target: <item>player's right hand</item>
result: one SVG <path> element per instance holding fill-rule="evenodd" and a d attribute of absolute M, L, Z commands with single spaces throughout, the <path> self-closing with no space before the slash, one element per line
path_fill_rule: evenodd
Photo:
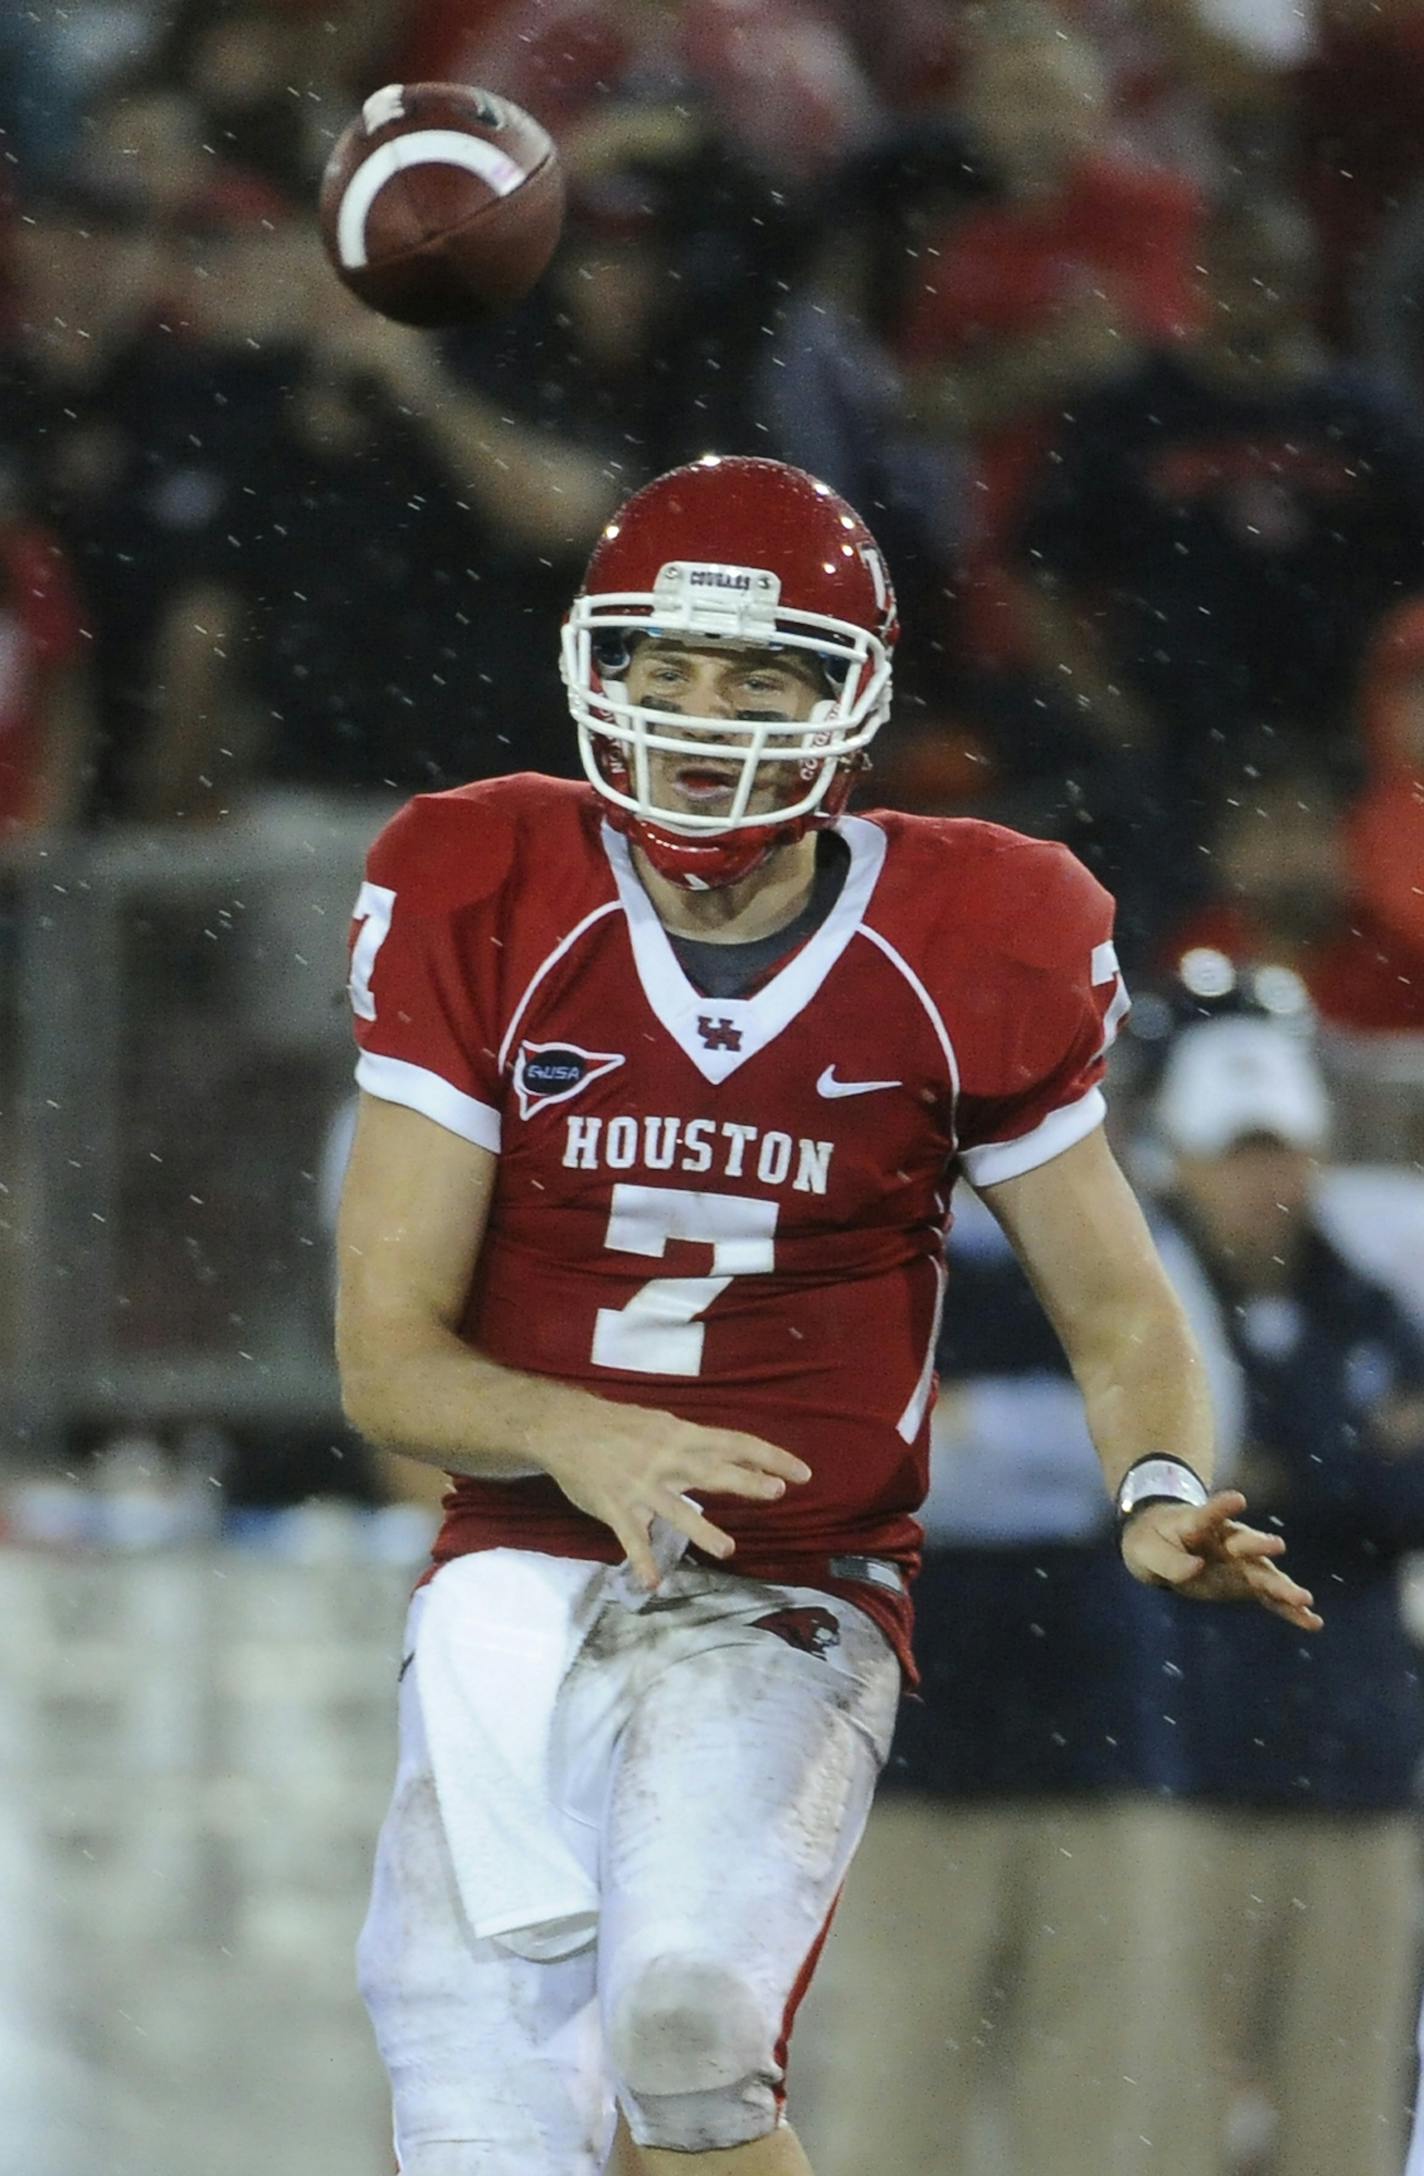
<path fill-rule="evenodd" d="M 1287 1546 L 1282 1536 L 1243 1525 L 1237 1514 L 1246 1508 L 1246 1497 L 1237 1490 L 1216 1491 L 1203 1506 L 1149 1501 L 1131 1515 L 1121 1537 L 1121 1552 L 1129 1570 L 1144 1583 L 1168 1587 L 1189 1599 L 1208 1601 L 1252 1601 L 1304 1631 L 1320 1631 L 1324 1622 L 1313 1606 L 1313 1595 L 1290 1578 L 1275 1561 Z"/>
<path fill-rule="evenodd" d="M 778 1501 L 788 1487 L 809 1481 L 812 1471 L 800 1458 L 751 1434 L 696 1425 L 647 1408 L 607 1405 L 607 1422 L 546 1462 L 549 1472 L 572 1503 L 609 1527 L 620 1541 L 635 1577 L 651 1592 L 660 1578 L 650 1539 L 653 1519 L 660 1517 L 705 1552 L 721 1559 L 731 1556 L 735 1545 L 731 1537 L 704 1514 L 692 1496 L 734 1496 L 762 1502 Z"/>

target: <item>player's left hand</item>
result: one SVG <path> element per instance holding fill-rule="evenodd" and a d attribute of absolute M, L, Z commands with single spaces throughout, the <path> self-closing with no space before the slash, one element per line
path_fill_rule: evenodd
<path fill-rule="evenodd" d="M 1297 1584 L 1274 1562 L 1286 1549 L 1283 1537 L 1240 1524 L 1239 1514 L 1247 1505 L 1240 1491 L 1218 1491 L 1201 1507 L 1158 1502 L 1144 1506 L 1129 1519 L 1121 1540 L 1122 1557 L 1134 1576 L 1148 1584 L 1168 1587 L 1188 1598 L 1209 1601 L 1253 1601 L 1302 1630 L 1315 1631 L 1323 1626 L 1310 1592 Z"/>

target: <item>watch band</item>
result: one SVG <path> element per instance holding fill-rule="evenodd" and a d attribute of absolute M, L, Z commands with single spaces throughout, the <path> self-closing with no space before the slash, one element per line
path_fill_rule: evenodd
<path fill-rule="evenodd" d="M 1115 1505 L 1119 1533 L 1134 1512 L 1150 1502 L 1162 1501 L 1201 1506 L 1209 1500 L 1209 1491 L 1199 1475 L 1184 1461 L 1169 1455 L 1153 1453 L 1139 1459 L 1124 1476 L 1117 1490 Z"/>

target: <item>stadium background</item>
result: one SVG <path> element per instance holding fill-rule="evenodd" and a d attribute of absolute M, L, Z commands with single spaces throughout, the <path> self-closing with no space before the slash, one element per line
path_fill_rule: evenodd
<path fill-rule="evenodd" d="M 366 839 L 406 792 L 525 765 L 572 770 L 556 670 L 556 622 L 606 512 L 650 473 L 712 447 L 799 460 L 852 497 L 886 544 L 908 629 L 877 787 L 900 805 L 990 815 L 1067 838 L 1120 892 L 1124 965 L 1144 985 L 1197 943 L 1293 964 L 1316 998 L 1345 1161 L 1391 1172 L 1386 1254 L 1417 1307 L 1424 1107 L 1419 688 L 1424 659 L 1424 9 L 1410 0 L 995 0 L 330 0 L 77 0 L 0 22 L 0 1482 L 2 1497 L 0 2172 L 6 2175 L 376 2176 L 390 2167 L 383 2086 L 353 1990 L 350 1954 L 391 1756 L 390 1689 L 401 1607 L 431 1514 L 342 1428 L 328 1348 L 329 1220 L 350 1066 L 341 992 L 346 917 Z M 382 81 L 478 80 L 524 103 L 558 134 L 573 186 L 567 239 L 540 294 L 493 333 L 410 339 L 349 307 L 316 254 L 314 176 L 354 104 Z M 1102 481 L 1153 357 L 1212 351 L 1225 434 L 1243 385 L 1277 399 L 1270 459 L 1180 490 L 1226 491 L 1183 574 L 1151 550 L 1126 577 L 1106 541 L 1136 510 Z"/>

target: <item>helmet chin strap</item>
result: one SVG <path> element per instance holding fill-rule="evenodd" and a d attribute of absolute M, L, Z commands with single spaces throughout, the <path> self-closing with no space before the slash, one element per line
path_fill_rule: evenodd
<path fill-rule="evenodd" d="M 694 838 L 672 832 L 615 807 L 607 818 L 614 828 L 622 831 L 640 848 L 657 874 L 682 889 L 696 892 L 720 889 L 742 880 L 762 867 L 776 847 L 801 836 L 806 824 L 797 823 L 769 831 L 738 831 L 715 837 Z"/>
<path fill-rule="evenodd" d="M 673 832 L 615 807 L 608 812 L 608 822 L 636 842 L 657 874 L 680 888 L 694 892 L 720 889 L 740 881 L 762 867 L 776 849 L 797 842 L 809 832 L 829 827 L 845 812 L 857 776 L 870 768 L 868 757 L 864 753 L 839 768 L 818 808 L 781 826 L 734 831 L 721 836 L 695 838 Z"/>

